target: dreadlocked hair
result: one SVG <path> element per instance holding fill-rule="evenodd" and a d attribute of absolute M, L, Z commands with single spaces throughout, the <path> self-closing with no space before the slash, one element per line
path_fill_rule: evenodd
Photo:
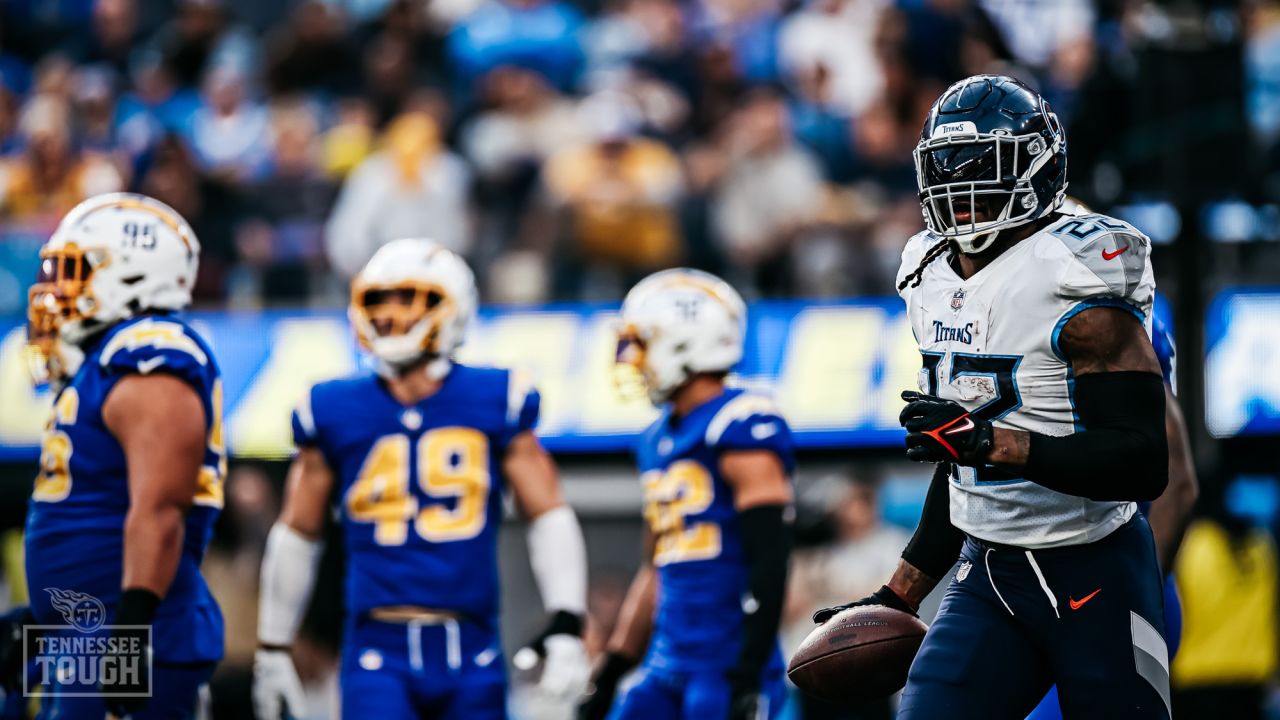
<path fill-rule="evenodd" d="M 955 241 L 948 239 L 934 245 L 925 253 L 917 267 L 909 274 L 903 280 L 897 287 L 899 292 L 909 287 L 917 287 L 922 280 L 923 274 L 927 266 L 945 253 L 955 248 Z"/>

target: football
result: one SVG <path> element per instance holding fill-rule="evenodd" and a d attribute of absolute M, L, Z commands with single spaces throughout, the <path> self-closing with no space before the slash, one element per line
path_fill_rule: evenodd
<path fill-rule="evenodd" d="M 882 606 L 872 605 L 846 609 L 812 631 L 796 651 L 789 664 L 788 676 L 795 685 L 808 694 L 838 704 L 849 704 L 888 696 L 904 687 L 910 666 L 928 628 L 921 620 L 907 613 Z"/>

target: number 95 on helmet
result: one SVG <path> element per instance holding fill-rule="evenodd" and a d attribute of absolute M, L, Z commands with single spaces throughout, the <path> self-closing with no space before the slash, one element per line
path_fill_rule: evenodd
<path fill-rule="evenodd" d="M 629 397 L 644 392 L 654 404 L 663 403 L 698 373 L 726 373 L 742 359 L 747 307 L 740 295 L 725 281 L 711 274 L 691 269 L 672 269 L 650 275 L 632 288 L 625 298 L 616 328 L 617 342 L 614 376 L 620 390 Z"/>
<path fill-rule="evenodd" d="M 94 335 L 120 321 L 148 311 L 175 311 L 189 306 L 198 268 L 200 244 L 186 221 L 172 208 L 147 196 L 129 193 L 112 193 L 92 197 L 69 211 L 40 251 L 40 272 L 28 293 L 29 352 L 52 376 L 64 376 L 74 372 L 73 364 L 57 360 Z"/>

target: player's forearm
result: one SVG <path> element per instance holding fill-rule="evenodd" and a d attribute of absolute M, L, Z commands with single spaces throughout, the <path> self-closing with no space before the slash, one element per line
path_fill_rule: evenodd
<path fill-rule="evenodd" d="M 748 573 L 749 588 L 753 602 L 747 609 L 744 621 L 742 647 L 734 671 L 737 681 L 745 683 L 759 683 L 760 674 L 774 651 L 784 603 L 788 563 L 791 546 L 791 532 L 784 518 L 786 508 L 780 504 L 753 507 L 739 512 L 738 519 Z"/>
<path fill-rule="evenodd" d="M 1146 515 L 1153 534 L 1158 562 L 1163 573 L 1170 572 L 1185 533 L 1197 495 L 1197 491 L 1194 485 L 1188 486 L 1181 480 L 1175 479 L 1184 472 L 1171 463 L 1170 468 L 1170 482 L 1166 492 L 1153 502 Z"/>
<path fill-rule="evenodd" d="M 565 612 L 582 619 L 586 610 L 587 576 L 586 551 L 581 529 L 575 514 L 568 505 L 562 504 L 535 517 L 529 524 L 527 539 L 532 570 L 545 608 L 548 612 Z"/>
<path fill-rule="evenodd" d="M 916 607 L 953 565 L 960 552 L 965 536 L 950 520 L 950 477 L 952 468 L 949 463 L 941 463 L 935 469 L 916 530 L 902 554 L 902 560 L 889 584 L 890 588 Z"/>
<path fill-rule="evenodd" d="M 905 560 L 900 560 L 898 566 L 887 584 L 890 589 L 914 608 L 919 608 L 921 604 L 938 583 L 939 579 L 928 575 Z"/>
<path fill-rule="evenodd" d="M 132 506 L 126 517 L 124 532 L 124 551 L 122 588 L 147 590 L 160 598 L 164 597 L 176 574 L 182 550 L 184 532 L 185 508 L 175 504 Z"/>
<path fill-rule="evenodd" d="M 1198 483 L 1185 425 L 1175 398 L 1166 391 L 1166 429 L 1169 451 L 1168 455 L 1169 483 L 1163 494 L 1153 502 L 1148 512 L 1148 518 L 1154 537 L 1158 559 L 1161 569 L 1166 573 L 1170 571 L 1198 496 Z"/>
<path fill-rule="evenodd" d="M 1158 376 L 1143 372 L 1107 372 L 1079 376 L 1076 381 L 1075 404 L 1082 430 L 1061 437 L 996 428 L 989 462 L 1058 492 L 1099 500 L 1154 500 L 1163 492 L 1168 481 L 1168 449 L 1165 428 L 1165 403 L 1163 383 Z"/>
<path fill-rule="evenodd" d="M 284 647 L 292 644 L 314 586 L 323 550 L 323 544 L 307 537 L 282 522 L 277 522 L 271 529 L 264 552 L 260 578 L 259 615 L 258 636 L 260 644 L 266 647 Z"/>
<path fill-rule="evenodd" d="M 646 563 L 640 569 L 633 580 L 622 605 L 615 628 L 608 641 L 607 646 L 608 653 L 620 655 L 637 661 L 644 655 L 652 628 L 656 600 L 657 580 L 656 572 L 653 566 Z"/>

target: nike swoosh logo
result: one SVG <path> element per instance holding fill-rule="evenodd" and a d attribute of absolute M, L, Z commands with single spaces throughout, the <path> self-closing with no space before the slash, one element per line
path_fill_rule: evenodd
<path fill-rule="evenodd" d="M 161 365 L 165 363 L 166 359 L 164 356 L 159 356 L 148 359 L 137 362 L 137 367 L 140 374 L 146 375 Z"/>
<path fill-rule="evenodd" d="M 1101 588 L 1099 588 L 1078 601 L 1073 599 L 1069 598 L 1069 605 L 1072 611 L 1077 610 L 1089 601 L 1100 592 Z"/>
<path fill-rule="evenodd" d="M 954 428 L 947 430 L 942 433 L 945 435 L 950 435 L 968 431 L 973 429 L 975 425 L 972 418 L 966 417 L 964 420 L 964 424 Z"/>
<path fill-rule="evenodd" d="M 1108 261 L 1112 260 L 1122 254 L 1130 248 L 1126 245 L 1115 250 L 1116 251 L 1109 252 L 1105 250 L 1102 251 L 1102 256 L 1104 260 Z"/>

